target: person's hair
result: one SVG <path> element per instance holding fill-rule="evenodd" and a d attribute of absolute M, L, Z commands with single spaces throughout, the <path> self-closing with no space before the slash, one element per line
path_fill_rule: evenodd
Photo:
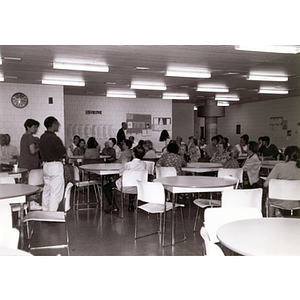
<path fill-rule="evenodd" d="M 145 147 L 145 146 L 150 150 L 154 149 L 153 148 L 153 144 L 151 140 L 145 140 L 143 144 L 143 147 Z"/>
<path fill-rule="evenodd" d="M 181 147 L 184 147 L 185 149 L 186 152 L 187 150 L 188 149 L 186 144 L 181 144 L 178 149 L 178 153 Z"/>
<path fill-rule="evenodd" d="M 98 146 L 98 142 L 96 141 L 95 137 L 90 137 L 87 142 L 87 148 L 96 148 Z"/>
<path fill-rule="evenodd" d="M 248 145 L 248 149 L 254 153 L 258 153 L 259 151 L 259 145 L 258 143 L 254 141 L 250 141 Z"/>
<path fill-rule="evenodd" d="M 169 134 L 167 130 L 162 130 L 159 140 L 160 142 L 165 141 L 169 138 L 170 138 Z"/>
<path fill-rule="evenodd" d="M 179 148 L 177 143 L 169 143 L 167 146 L 167 150 L 169 153 L 173 153 L 178 154 L 178 152 Z"/>
<path fill-rule="evenodd" d="M 228 147 L 228 144 L 225 142 L 220 142 L 219 145 L 223 145 L 223 149 L 226 151 Z"/>
<path fill-rule="evenodd" d="M 225 137 L 223 138 L 224 142 L 226 142 L 228 145 L 229 139 L 227 137 Z"/>
<path fill-rule="evenodd" d="M 37 121 L 33 119 L 27 119 L 24 124 L 25 130 L 26 131 L 27 131 L 27 127 L 31 128 L 32 126 L 37 125 L 35 126 L 39 127 L 40 123 Z"/>
<path fill-rule="evenodd" d="M 116 141 L 117 143 L 116 138 L 110 138 L 108 139 L 112 141 L 114 145 L 116 145 Z"/>
<path fill-rule="evenodd" d="M 141 146 L 142 147 L 145 141 L 143 140 L 139 140 L 138 145 L 136 146 Z"/>
<path fill-rule="evenodd" d="M 289 146 L 285 149 L 284 154 L 286 156 L 288 156 L 288 160 L 286 161 L 295 161 L 296 163 L 297 168 L 300 168 L 300 149 L 296 146 Z"/>
<path fill-rule="evenodd" d="M 176 138 L 176 142 L 177 142 L 181 143 L 183 139 L 182 138 L 181 136 L 177 136 Z"/>
<path fill-rule="evenodd" d="M 124 142 L 125 144 L 128 148 L 129 150 L 132 146 L 132 141 L 128 139 L 127 138 Z"/>
<path fill-rule="evenodd" d="M 85 144 L 85 140 L 83 139 L 79 139 L 78 147 L 81 141 L 82 143 L 82 140 Z"/>
<path fill-rule="evenodd" d="M 220 134 L 217 135 L 218 140 L 219 144 L 223 139 L 223 136 Z"/>
<path fill-rule="evenodd" d="M 206 138 L 202 137 L 201 136 L 200 140 L 204 140 L 204 142 L 206 142 Z"/>
<path fill-rule="evenodd" d="M 55 117 L 51 116 L 49 117 L 47 117 L 44 122 L 44 125 L 47 129 L 53 126 L 53 124 L 58 123 L 59 123 L 57 119 Z"/>
<path fill-rule="evenodd" d="M 263 136 L 260 136 L 258 139 L 258 141 L 263 141 Z"/>
<path fill-rule="evenodd" d="M 135 139 L 135 137 L 133 136 L 129 136 L 129 138 L 127 138 L 133 142 Z"/>
<path fill-rule="evenodd" d="M 216 140 L 218 143 L 218 136 L 213 136 L 211 139 L 211 141 Z"/>
<path fill-rule="evenodd" d="M 246 143 L 247 144 L 248 144 L 249 138 L 250 137 L 246 134 L 242 135 L 241 137 Z"/>
<path fill-rule="evenodd" d="M 270 142 L 270 138 L 267 136 L 263 136 L 261 139 L 261 140 L 266 142 L 267 144 L 268 146 Z"/>
<path fill-rule="evenodd" d="M 74 142 L 76 137 L 77 138 L 80 140 L 80 137 L 77 135 L 76 134 L 73 138 L 73 142 Z"/>
<path fill-rule="evenodd" d="M 134 148 L 133 151 L 136 158 L 141 159 L 144 157 L 145 153 L 145 149 L 141 146 L 138 146 Z"/>

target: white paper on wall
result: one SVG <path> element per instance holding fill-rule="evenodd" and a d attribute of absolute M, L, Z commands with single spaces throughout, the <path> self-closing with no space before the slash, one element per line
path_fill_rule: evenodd
<path fill-rule="evenodd" d="M 76 125 L 73 125 L 73 136 L 78 135 L 79 135 L 79 131 L 78 126 L 79 128 L 78 124 L 74 124 Z"/>
<path fill-rule="evenodd" d="M 86 139 L 90 137 L 91 135 L 91 125 L 87 124 L 88 125 L 85 125 L 84 131 Z"/>
<path fill-rule="evenodd" d="M 116 134 L 115 134 L 113 125 L 109 125 L 108 128 L 108 134 L 109 138 L 112 138 L 116 136 Z"/>
<path fill-rule="evenodd" d="M 92 137 L 98 138 L 97 137 L 97 125 L 92 125 L 92 128 L 91 133 Z"/>
<path fill-rule="evenodd" d="M 109 137 L 108 136 L 108 125 L 103 125 L 103 137 L 106 141 Z"/>
<path fill-rule="evenodd" d="M 80 124 L 78 130 L 79 135 L 81 138 L 84 134 L 84 125 L 82 124 Z"/>
<path fill-rule="evenodd" d="M 99 139 L 103 139 L 103 125 L 98 125 L 97 128 L 97 138 Z"/>
<path fill-rule="evenodd" d="M 67 128 L 67 139 L 72 139 L 73 127 L 72 123 L 71 125 L 70 123 Z"/>

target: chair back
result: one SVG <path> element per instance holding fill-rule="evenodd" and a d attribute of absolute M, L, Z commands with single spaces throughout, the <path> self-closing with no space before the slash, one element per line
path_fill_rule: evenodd
<path fill-rule="evenodd" d="M 269 199 L 285 200 L 289 201 L 290 200 L 296 200 L 300 201 L 300 180 L 289 180 L 271 179 L 269 182 L 269 188 L 268 195 Z"/>
<path fill-rule="evenodd" d="M 154 175 L 154 170 L 155 162 L 153 161 L 149 161 L 143 160 L 143 163 L 144 161 L 147 165 L 148 175 Z"/>
<path fill-rule="evenodd" d="M 69 211 L 71 207 L 70 204 L 71 189 L 73 185 L 73 184 L 69 182 L 66 187 L 65 189 L 64 196 L 64 202 L 65 200 L 64 206 L 64 210 L 65 212 Z"/>
<path fill-rule="evenodd" d="M 18 229 L 14 228 L 2 228 L 1 226 L 0 235 L 0 248 L 3 247 L 5 248 L 16 249 L 18 248 L 19 237 L 20 233 L 19 233 Z"/>
<path fill-rule="evenodd" d="M 144 182 L 137 180 L 137 184 L 138 200 L 144 201 L 144 202 L 160 204 L 164 204 L 165 200 L 165 196 L 164 189 L 163 185 L 159 182 Z"/>
<path fill-rule="evenodd" d="M 156 167 L 156 177 L 159 178 L 164 177 L 177 176 L 177 172 L 175 168 L 176 167 Z"/>
<path fill-rule="evenodd" d="M 15 179 L 13 177 L 9 177 L 9 176 L 7 177 L 0 177 L 0 184 L 15 184 Z"/>
<path fill-rule="evenodd" d="M 0 206 L 0 231 L 4 230 L 4 228 L 12 228 L 12 214 L 11 207 L 9 203 L 1 203 Z"/>
<path fill-rule="evenodd" d="M 243 182 L 243 169 L 241 168 L 220 168 L 218 171 L 218 177 L 233 177 L 237 179 L 238 181 L 235 188 L 238 188 L 239 184 L 242 184 Z"/>
<path fill-rule="evenodd" d="M 227 208 L 222 207 L 218 208 L 207 208 L 204 213 L 204 224 L 210 238 L 211 242 L 215 243 L 219 242 L 219 241 L 216 235 L 217 230 L 223 225 L 227 223 L 239 220 L 257 218 L 262 218 L 262 213 L 260 209 L 254 208 Z"/>
<path fill-rule="evenodd" d="M 200 231 L 200 234 L 203 240 L 204 240 L 205 250 L 205 255 L 208 256 L 224 256 L 224 254 L 220 247 L 219 246 L 215 244 L 210 241 L 209 236 L 205 227 L 202 227 Z"/>
<path fill-rule="evenodd" d="M 122 187 L 130 187 L 137 186 L 137 180 L 145 182 L 147 182 L 148 178 L 148 170 L 126 170 L 123 172 L 122 179 Z"/>
<path fill-rule="evenodd" d="M 74 180 L 77 182 L 81 181 L 80 180 L 79 170 L 77 166 L 74 166 Z"/>
<path fill-rule="evenodd" d="M 44 185 L 43 169 L 34 169 L 30 171 L 28 177 L 28 183 L 29 185 L 33 185 L 37 186 Z"/>
<path fill-rule="evenodd" d="M 0 175 L 0 177 L 8 177 L 10 175 L 7 173 L 1 172 Z"/>
<path fill-rule="evenodd" d="M 228 208 L 252 207 L 261 210 L 262 204 L 262 195 L 263 191 L 260 187 L 256 189 L 225 189 L 222 194 L 221 203 L 221 207 Z"/>

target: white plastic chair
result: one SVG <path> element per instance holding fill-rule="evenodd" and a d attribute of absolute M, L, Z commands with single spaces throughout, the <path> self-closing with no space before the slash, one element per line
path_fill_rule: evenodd
<path fill-rule="evenodd" d="M 147 165 L 148 175 L 154 175 L 154 169 L 155 163 L 156 162 L 152 161 L 143 160 L 143 163 L 144 161 Z"/>
<path fill-rule="evenodd" d="M 113 190 L 121 192 L 121 212 L 120 217 L 123 218 L 124 216 L 124 203 L 125 195 L 128 194 L 133 194 L 137 195 L 137 180 L 144 182 L 147 182 L 148 178 L 148 171 L 147 169 L 145 170 L 125 170 L 122 175 L 122 183 L 121 190 L 115 189 Z"/>
<path fill-rule="evenodd" d="M 175 168 L 176 167 L 156 167 L 156 178 L 167 177 L 173 176 L 177 176 L 177 172 Z"/>
<path fill-rule="evenodd" d="M 90 205 L 89 188 L 91 186 L 93 186 L 94 191 L 96 198 L 96 203 L 97 207 L 99 203 L 99 197 L 101 200 L 100 194 L 100 190 L 99 185 L 101 185 L 101 182 L 96 180 L 87 180 L 81 181 L 80 179 L 80 175 L 79 170 L 77 166 L 73 166 L 74 170 L 74 178 L 75 182 L 74 191 L 74 195 L 73 202 L 75 206 L 75 209 L 78 210 L 79 208 L 79 189 L 82 188 L 87 190 L 87 207 L 88 209 Z M 102 208 L 102 204 L 101 202 L 101 206 Z"/>
<path fill-rule="evenodd" d="M 236 189 L 230 190 L 228 189 L 223 191 L 222 196 L 221 203 L 221 207 L 228 208 L 226 207 L 232 208 L 237 207 L 235 208 L 242 207 L 251 207 L 258 208 L 260 211 L 262 207 L 262 195 L 263 191 L 260 187 L 256 189 Z"/>
<path fill-rule="evenodd" d="M 193 202 L 197 207 L 196 215 L 194 225 L 194 231 L 196 231 L 197 223 L 200 216 L 199 217 L 199 212 L 200 208 L 204 209 L 208 207 L 217 207 L 221 206 L 221 200 L 218 200 L 212 199 L 212 193 L 210 193 L 210 199 L 206 199 L 202 198 L 196 199 Z M 238 188 L 239 184 L 242 183 L 243 177 L 243 169 L 241 168 L 229 169 L 231 168 L 222 168 L 218 170 L 218 177 L 233 177 L 237 179 L 237 182 L 235 188 Z M 228 188 L 224 188 L 224 190 L 228 190 L 227 189 L 231 190 L 234 188 L 232 187 L 226 187 Z"/>
<path fill-rule="evenodd" d="M 43 190 L 44 182 L 43 169 L 33 169 L 29 172 L 28 177 L 28 184 L 30 185 L 34 185 L 39 187 L 39 190 L 33 195 L 28 196 L 27 198 L 29 205 L 29 209 L 32 210 L 42 210 L 42 207 L 37 208 L 32 206 L 31 204 L 33 200 L 34 201 L 41 202 L 41 197 Z"/>
<path fill-rule="evenodd" d="M 204 242 L 204 250 L 205 256 L 224 256 L 224 254 L 220 247 L 210 241 L 209 236 L 205 228 L 206 227 L 201 227 L 200 232 L 200 234 Z"/>
<path fill-rule="evenodd" d="M 57 248 L 67 248 L 68 254 L 70 256 L 69 245 L 69 237 L 67 223 L 67 213 L 70 209 L 70 201 L 71 189 L 73 184 L 69 182 L 65 188 L 64 199 L 63 198 L 64 204 L 64 211 L 34 211 L 30 212 L 24 217 L 24 221 L 27 225 L 27 231 L 29 242 L 29 249 L 32 250 L 36 249 Z M 66 244 L 58 245 L 49 245 L 43 246 L 31 247 L 30 243 L 34 230 L 34 222 L 44 222 L 61 223 L 65 223 L 66 240 Z M 30 225 L 31 221 L 33 223 L 31 227 Z"/>
<path fill-rule="evenodd" d="M 259 209 L 255 208 L 227 208 L 220 207 L 216 208 L 207 208 L 204 213 L 204 225 L 208 233 L 211 242 L 215 243 L 219 242 L 219 241 L 216 235 L 218 228 L 227 223 L 234 221 L 246 219 L 258 218 L 262 218 L 262 213 Z"/>
<path fill-rule="evenodd" d="M 0 177 L 0 184 L 16 184 L 15 179 L 13 177 L 7 176 L 5 177 Z M 14 212 L 18 212 L 18 221 L 20 218 L 20 205 L 18 204 L 10 204 L 11 206 L 11 211 Z M 25 202 L 24 205 L 23 204 L 25 214 L 27 214 L 27 205 Z M 16 197 L 14 198 L 19 198 L 24 197 L 22 196 L 20 197 Z"/>
<path fill-rule="evenodd" d="M 162 184 L 158 182 L 144 182 L 137 180 L 137 192 L 138 194 L 136 199 L 135 222 L 135 239 L 146 237 L 158 233 L 162 233 L 162 244 L 164 247 L 165 221 L 165 217 L 166 212 L 172 210 L 172 203 L 165 201 L 165 195 L 164 188 Z M 151 233 L 143 236 L 137 236 L 138 222 L 138 210 L 142 210 L 148 213 L 153 214 L 159 214 L 160 216 L 159 220 L 160 220 L 158 232 Z M 175 209 L 180 206 L 183 229 L 183 240 L 187 239 L 186 238 L 184 224 L 183 212 L 182 209 L 185 206 L 182 204 L 176 204 Z M 139 201 L 143 201 L 145 204 L 138 205 Z"/>
<path fill-rule="evenodd" d="M 270 206 L 279 208 L 284 209 L 286 209 L 280 206 L 276 206 L 275 204 L 271 204 L 269 200 L 273 199 L 274 200 L 295 201 L 300 201 L 300 180 L 287 180 L 275 179 L 271 179 L 269 182 L 268 196 L 266 200 L 266 215 L 268 218 L 269 214 L 269 208 Z M 300 209 L 300 205 L 292 209 L 291 211 L 291 215 L 293 215 L 293 210 L 296 210 Z"/>

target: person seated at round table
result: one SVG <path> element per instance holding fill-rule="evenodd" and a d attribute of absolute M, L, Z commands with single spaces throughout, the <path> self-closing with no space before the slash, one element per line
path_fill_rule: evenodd
<path fill-rule="evenodd" d="M 179 147 L 178 153 L 182 158 L 185 162 L 189 162 L 189 157 L 187 151 L 187 145 L 185 144 L 181 144 Z"/>
<path fill-rule="evenodd" d="M 276 145 L 272 144 L 270 144 L 270 138 L 267 136 L 263 136 L 259 138 L 259 143 L 260 141 L 261 145 L 259 149 L 260 154 L 266 159 L 273 160 L 278 158 L 276 157 L 280 154 L 278 149 Z"/>
<path fill-rule="evenodd" d="M 285 158 L 285 162 L 280 163 L 276 164 L 266 179 L 263 187 L 268 187 L 270 179 L 296 180 L 300 180 L 300 149 L 296 146 L 289 146 L 285 149 L 284 154 Z M 276 207 L 269 206 L 269 216 L 271 217 L 273 216 L 282 217 L 281 209 L 286 210 L 292 210 L 300 205 L 300 201 L 289 201 L 270 199 L 270 203 L 280 207 L 280 209 Z"/>
<path fill-rule="evenodd" d="M 236 145 L 233 150 L 233 157 L 237 159 L 240 157 L 238 156 L 242 156 L 246 157 L 248 152 L 248 146 L 249 136 L 246 134 L 245 134 L 240 137 L 240 141 L 239 144 Z"/>
<path fill-rule="evenodd" d="M 197 139 L 193 136 L 190 136 L 188 139 L 188 150 L 187 150 L 189 158 L 190 158 L 190 162 L 198 162 L 201 157 L 201 153 L 199 147 L 198 148 L 198 143 Z"/>
<path fill-rule="evenodd" d="M 170 142 L 167 147 L 167 152 L 162 154 L 162 155 L 159 160 L 158 160 L 156 165 L 158 166 L 165 167 L 173 167 L 176 169 L 177 173 L 177 175 L 181 175 L 182 174 L 182 170 L 181 169 L 187 165 L 186 161 L 182 158 L 182 156 L 178 154 L 178 146 L 176 143 Z"/>
<path fill-rule="evenodd" d="M 115 161 L 116 159 L 116 152 L 114 148 L 113 147 L 113 142 L 110 140 L 109 140 L 105 142 L 105 146 L 102 151 L 100 155 L 107 156 L 109 157 L 105 159 L 107 161 L 105 162 L 110 162 L 110 163 Z"/>
<path fill-rule="evenodd" d="M 143 144 L 143 146 L 145 150 L 144 160 L 145 159 L 151 159 L 156 158 L 156 154 L 154 148 L 153 149 L 153 144 L 151 140 L 145 140 Z"/>
<path fill-rule="evenodd" d="M 4 145 L 1 140 L 1 147 L 2 155 L 8 160 L 16 159 L 16 161 L 19 157 L 19 153 L 16 146 L 14 146 L 10 144 L 11 140 L 11 138 L 9 134 L 4 134 L 1 139 L 2 141 L 3 139 Z"/>
<path fill-rule="evenodd" d="M 120 157 L 117 159 L 116 163 L 123 163 L 123 164 L 127 162 L 131 161 L 132 157 L 132 153 L 130 149 L 131 149 L 132 145 L 132 144 L 131 140 L 127 139 L 123 141 L 122 142 L 120 145 L 121 145 L 122 149 Z"/>
<path fill-rule="evenodd" d="M 76 148 L 79 144 L 80 138 L 78 135 L 76 135 L 73 137 L 73 141 L 72 143 L 67 149 L 67 154 L 69 157 L 75 154 L 73 154 L 73 153 Z"/>
<path fill-rule="evenodd" d="M 90 137 L 87 142 L 87 145 L 83 159 L 100 159 L 100 148 L 98 143 L 95 138 L 96 137 Z"/>
<path fill-rule="evenodd" d="M 211 159 L 210 158 L 210 162 L 214 163 L 218 163 L 222 164 L 223 168 L 239 168 L 239 165 L 237 161 L 234 157 L 232 157 L 230 152 L 228 150 L 227 152 L 228 145 L 227 143 L 222 141 L 218 145 L 218 151 L 214 153 Z"/>
<path fill-rule="evenodd" d="M 86 144 L 84 139 L 80 139 L 77 147 L 74 149 L 73 154 L 75 156 L 80 156 L 85 154 L 86 146 Z"/>

